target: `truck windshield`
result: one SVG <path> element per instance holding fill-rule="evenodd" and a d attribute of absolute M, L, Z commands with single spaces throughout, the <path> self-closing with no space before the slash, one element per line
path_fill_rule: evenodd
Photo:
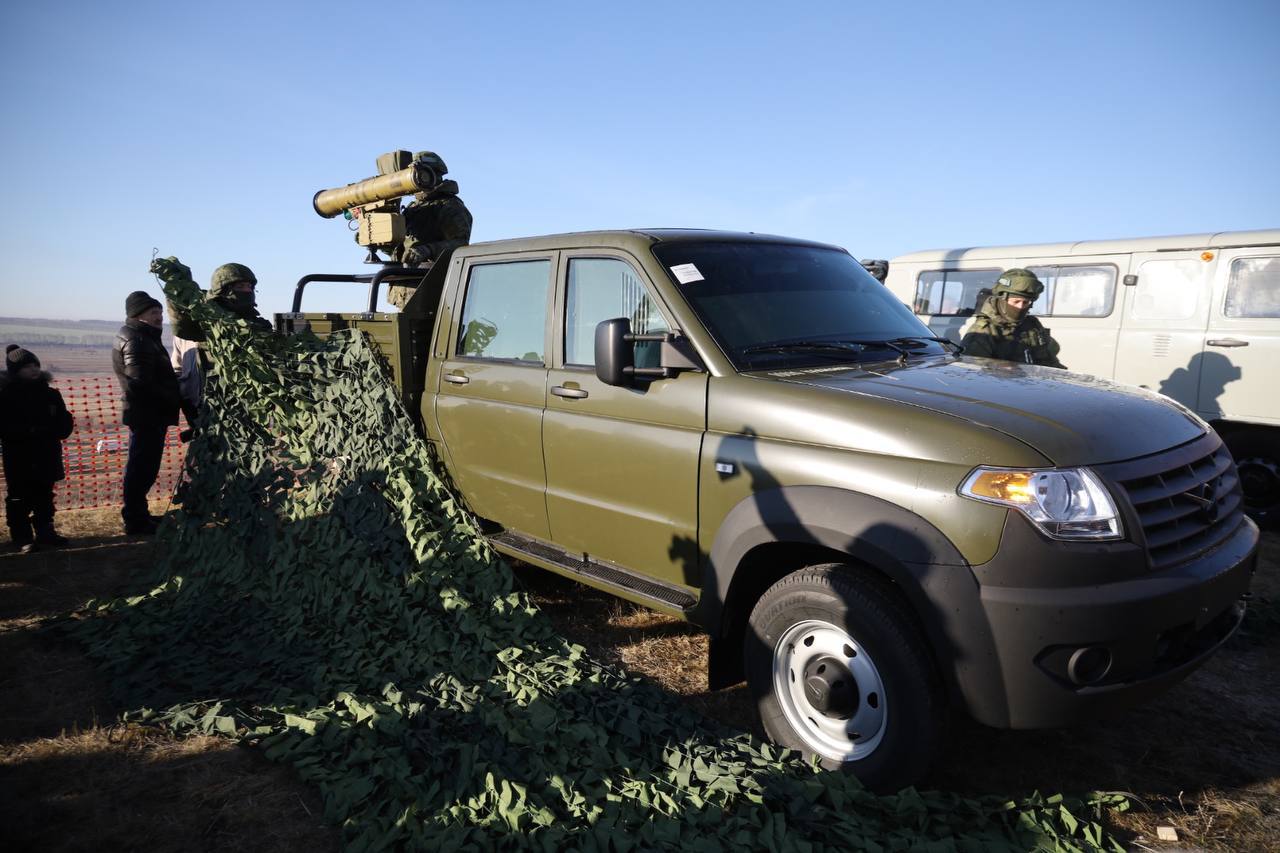
<path fill-rule="evenodd" d="M 653 253 L 674 278 L 679 290 L 739 371 L 849 362 L 867 362 L 941 354 L 946 348 L 916 316 L 846 252 L 831 248 L 780 243 L 732 242 L 656 243 Z"/>

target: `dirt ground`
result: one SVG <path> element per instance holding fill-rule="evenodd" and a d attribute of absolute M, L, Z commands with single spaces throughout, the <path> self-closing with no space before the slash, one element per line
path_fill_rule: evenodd
<path fill-rule="evenodd" d="M 40 625 L 92 598 L 138 591 L 135 579 L 156 554 L 151 539 L 119 536 L 116 509 L 59 513 L 59 529 L 75 541 L 67 548 L 20 556 L 0 542 L 0 792 L 0 849 L 52 851 L 337 850 L 338 830 L 323 824 L 316 792 L 249 750 L 212 737 L 175 740 L 153 730 L 120 724 L 104 683 L 76 647 L 52 639 Z M 1105 724 L 1062 731 L 1002 732 L 955 719 L 947 749 L 924 786 L 977 794 L 1021 795 L 1031 792 L 1124 791 L 1134 809 L 1116 820 L 1133 849 L 1243 851 L 1278 849 L 1280 829 L 1280 533 L 1266 533 L 1251 612 L 1244 630 L 1206 666 L 1159 699 Z M 713 693 L 706 690 L 706 638 L 688 626 L 531 568 L 518 567 L 518 578 L 565 634 L 603 660 L 615 662 L 685 698 L 701 712 L 737 728 L 756 730 L 752 701 L 743 685 Z M 1156 826 L 1174 827 L 1179 842 L 1156 841 Z"/>

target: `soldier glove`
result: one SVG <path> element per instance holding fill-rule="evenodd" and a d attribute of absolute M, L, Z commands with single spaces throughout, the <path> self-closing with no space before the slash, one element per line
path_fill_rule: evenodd
<path fill-rule="evenodd" d="M 402 265 L 412 267 L 427 261 L 431 260 L 432 255 L 428 244 L 417 244 L 410 246 L 406 246 L 403 251 L 401 261 Z"/>
<path fill-rule="evenodd" d="M 188 281 L 192 279 L 190 268 L 184 265 L 174 256 L 153 259 L 149 271 L 158 276 L 163 282 L 168 283 L 175 281 Z"/>

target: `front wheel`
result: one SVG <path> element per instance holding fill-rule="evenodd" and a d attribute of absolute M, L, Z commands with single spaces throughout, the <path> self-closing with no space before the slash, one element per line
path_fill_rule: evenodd
<path fill-rule="evenodd" d="M 887 582 L 854 565 L 830 564 L 807 568 L 784 577 L 765 592 L 751 613 L 744 651 L 748 679 L 767 735 L 775 742 L 817 757 L 824 767 L 848 769 L 870 788 L 890 792 L 917 781 L 925 772 L 941 737 L 943 700 L 934 666 L 911 614 Z"/>

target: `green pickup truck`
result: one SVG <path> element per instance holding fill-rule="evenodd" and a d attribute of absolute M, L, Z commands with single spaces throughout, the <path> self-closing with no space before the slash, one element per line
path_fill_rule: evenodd
<path fill-rule="evenodd" d="M 1189 410 L 1155 393 L 1054 369 L 966 357 L 933 333 L 843 249 L 810 241 L 699 230 L 636 230 L 569 234 L 469 245 L 440 260 L 428 274 L 387 267 L 376 276 L 309 276 L 299 283 L 292 312 L 276 316 L 281 330 L 360 328 L 374 339 L 452 480 L 499 552 L 686 620 L 709 632 L 711 688 L 748 681 L 768 736 L 884 789 L 918 780 L 939 745 L 947 708 L 960 708 L 990 727 L 1029 728 L 1076 724 L 1129 706 L 1177 683 L 1215 652 L 1239 626 L 1256 558 L 1259 531 L 1243 513 L 1235 464 L 1215 432 Z M 302 314 L 302 288 L 315 280 L 368 282 L 368 312 Z M 396 278 L 417 288 L 400 314 L 374 312 L 378 284 Z"/>

